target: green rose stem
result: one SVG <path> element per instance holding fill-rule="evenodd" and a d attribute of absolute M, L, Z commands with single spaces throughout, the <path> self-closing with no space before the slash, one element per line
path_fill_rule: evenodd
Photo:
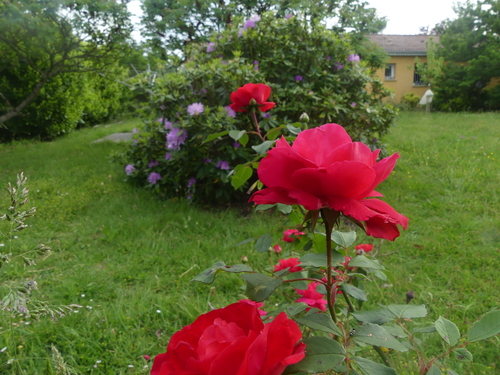
<path fill-rule="evenodd" d="M 332 298 L 332 288 L 333 284 L 332 271 L 332 240 L 331 238 L 333 227 L 340 214 L 339 212 L 332 210 L 328 208 L 322 208 L 320 211 L 325 225 L 326 235 L 326 242 L 327 264 L 327 283 L 326 287 L 327 291 L 327 300 L 328 308 L 334 322 L 337 323 L 337 319 Z"/>

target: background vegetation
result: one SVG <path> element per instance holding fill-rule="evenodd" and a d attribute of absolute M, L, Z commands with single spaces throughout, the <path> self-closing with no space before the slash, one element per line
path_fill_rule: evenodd
<path fill-rule="evenodd" d="M 39 209 L 29 228 L 16 239 L 24 249 L 42 242 L 53 247 L 52 255 L 38 262 L 36 267 L 7 267 L 1 271 L 9 279 L 35 278 L 39 284 L 39 296 L 56 303 L 81 305 L 79 312 L 57 321 L 26 322 L 22 317 L 2 315 L 0 346 L 9 348 L 0 353 L 1 363 L 14 358 L 18 367 L 4 367 L 2 371 L 7 374 L 46 374 L 54 371 L 48 359 L 51 343 L 57 347 L 68 364 L 86 374 L 147 374 L 145 355 L 152 356 L 163 351 L 171 334 L 212 306 L 220 307 L 244 297 L 238 291 L 239 278 L 224 274 L 212 287 L 188 282 L 192 277 L 218 260 L 239 264 L 243 254 L 265 267 L 271 260 L 253 250 L 251 244 L 233 247 L 242 240 L 276 230 L 272 237 L 281 245 L 281 231 L 288 228 L 286 217 L 276 214 L 231 210 L 203 210 L 176 200 L 156 200 L 146 190 L 139 190 L 123 183 L 123 170 L 109 159 L 110 152 L 124 150 L 124 144 L 90 142 L 111 133 L 132 130 L 138 121 L 79 131 L 50 143 L 19 142 L 0 146 L 0 185 L 5 186 L 21 169 L 28 175 L 31 203 Z M 392 243 L 360 237 L 359 243 L 372 242 L 379 248 L 379 258 L 392 270 L 396 283 L 382 283 L 370 292 L 370 299 L 384 303 L 404 303 L 406 291 L 414 290 L 416 297 L 413 303 L 427 305 L 432 319 L 441 315 L 456 322 L 462 330 L 482 314 L 497 306 L 500 226 L 498 186 L 500 124 L 496 114 L 433 114 L 429 116 L 403 113 L 397 125 L 386 139 L 389 152 L 399 152 L 401 157 L 393 174 L 380 188 L 389 203 L 410 218 L 410 228 Z M 498 336 L 470 347 L 475 363 L 471 367 L 461 364 L 453 365 L 465 374 L 498 374 Z M 429 350 L 440 350 L 441 341 L 436 334 L 429 339 Z M 400 372 L 406 374 L 413 359 L 406 356 Z M 6 194 L 2 189 L 0 200 L 5 211 Z M 265 307 L 271 312 L 274 304 L 270 300 Z M 283 256 L 288 256 L 290 249 L 286 247 Z"/>

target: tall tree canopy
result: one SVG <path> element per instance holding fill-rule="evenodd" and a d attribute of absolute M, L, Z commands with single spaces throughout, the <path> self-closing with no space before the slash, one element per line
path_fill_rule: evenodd
<path fill-rule="evenodd" d="M 156 50 L 163 53 L 166 49 L 171 50 L 184 50 L 184 46 L 190 42 L 206 41 L 212 32 L 220 32 L 226 28 L 232 23 L 235 16 L 243 17 L 248 19 L 252 16 L 260 15 L 267 11 L 275 11 L 277 17 L 284 17 L 288 14 L 300 15 L 312 23 L 329 20 L 334 24 L 333 28 L 340 32 L 352 30 L 362 33 L 373 33 L 382 30 L 386 24 L 385 19 L 376 17 L 376 9 L 369 7 L 368 3 L 362 0 L 320 0 L 316 1 L 304 0 L 221 0 L 217 1 L 199 0 L 144 0 L 142 5 L 144 13 L 142 21 L 144 26 L 144 34 L 153 44 Z"/>
<path fill-rule="evenodd" d="M 116 60 L 116 52 L 122 48 L 123 42 L 129 35 L 131 27 L 125 1 L 59 0 L 0 0 L 0 84 L 0 126 L 13 118 L 22 114 L 24 109 L 37 98 L 44 86 L 54 77 L 69 73 L 95 71 L 101 71 Z M 30 77 L 27 83 L 25 77 Z"/>
<path fill-rule="evenodd" d="M 457 19 L 444 21 L 437 29 L 440 36 L 441 47 L 439 54 L 448 63 L 443 66 L 443 73 L 436 86 L 438 104 L 445 106 L 450 105 L 449 110 L 487 109 L 500 109 L 500 89 L 487 87 L 495 78 L 500 77 L 500 0 L 478 0 L 477 3 L 468 2 L 456 7 Z"/>

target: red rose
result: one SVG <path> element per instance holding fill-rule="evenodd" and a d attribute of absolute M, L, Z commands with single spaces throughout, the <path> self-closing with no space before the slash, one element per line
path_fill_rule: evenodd
<path fill-rule="evenodd" d="M 320 293 L 316 291 L 317 286 L 321 283 L 317 282 L 313 282 L 308 285 L 307 290 L 296 289 L 296 292 L 303 296 L 294 302 L 304 302 L 309 306 L 313 308 L 317 308 L 323 311 L 327 311 L 326 310 L 327 301 L 323 298 L 324 296 Z"/>
<path fill-rule="evenodd" d="M 240 301 L 221 309 L 214 310 L 200 316 L 191 324 L 173 335 L 167 347 L 167 352 L 156 356 L 150 375 L 281 375 L 288 365 L 297 363 L 304 358 L 305 345 L 297 342 L 301 339 L 301 332 L 296 323 L 287 317 L 285 313 L 281 313 L 269 323 L 263 324 L 256 307 L 244 301 Z"/>
<path fill-rule="evenodd" d="M 299 272 L 303 270 L 303 268 L 299 266 L 300 262 L 299 263 L 299 258 L 290 258 L 286 259 L 283 259 L 279 260 L 279 264 L 275 266 L 274 271 L 272 272 L 277 272 L 284 269 L 289 268 L 289 272 L 291 273 L 295 272 Z"/>
<path fill-rule="evenodd" d="M 374 246 L 371 244 L 360 244 L 355 246 L 355 250 L 363 252 L 370 252 L 372 251 Z"/>
<path fill-rule="evenodd" d="M 237 89 L 237 91 L 231 93 L 230 98 L 233 103 L 229 105 L 232 109 L 238 112 L 246 112 L 251 105 L 255 106 L 264 112 L 274 107 L 276 103 L 265 101 L 269 98 L 271 91 L 270 87 L 264 84 L 257 84 L 249 83 Z M 254 103 L 251 102 L 253 98 Z"/>
<path fill-rule="evenodd" d="M 370 197 L 378 197 L 383 196 L 374 190 L 392 171 L 399 156 L 397 153 L 378 162 L 377 158 L 380 150 L 372 152 L 367 146 L 359 142 L 353 142 L 342 126 L 335 124 L 327 124 L 317 128 L 301 131 L 291 147 L 283 137 L 277 141 L 276 145 L 259 164 L 258 177 L 268 187 L 253 194 L 250 200 L 258 204 L 299 204 L 309 210 L 317 210 L 326 206 L 358 222 L 363 222 L 367 235 L 392 240 L 399 236 L 398 224 L 407 229 L 408 219 L 396 211 L 388 204 L 378 199 L 364 199 Z"/>
<path fill-rule="evenodd" d="M 283 232 L 284 235 L 282 239 L 285 242 L 292 243 L 297 238 L 301 238 L 297 236 L 304 235 L 306 234 L 303 232 L 301 232 L 295 229 L 288 229 Z"/>

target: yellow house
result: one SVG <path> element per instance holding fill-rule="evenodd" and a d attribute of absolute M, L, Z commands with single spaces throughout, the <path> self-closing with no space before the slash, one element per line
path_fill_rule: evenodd
<path fill-rule="evenodd" d="M 368 36 L 371 41 L 379 45 L 389 56 L 389 60 L 384 68 L 377 70 L 376 75 L 383 81 L 385 86 L 393 90 L 394 94 L 392 101 L 396 103 L 400 102 L 403 95 L 412 91 L 421 98 L 428 88 L 421 79 L 415 67 L 415 58 L 418 57 L 421 63 L 427 63 L 426 41 L 431 36 L 427 35 L 391 35 L 373 34 Z M 434 42 L 439 43 L 439 36 L 433 36 Z"/>

